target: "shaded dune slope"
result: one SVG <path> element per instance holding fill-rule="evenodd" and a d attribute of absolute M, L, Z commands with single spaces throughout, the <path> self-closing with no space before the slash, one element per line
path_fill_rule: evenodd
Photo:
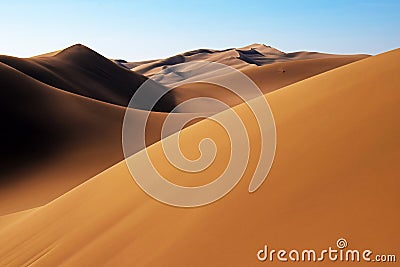
<path fill-rule="evenodd" d="M 7 56 L 0 56 L 0 62 L 18 70 L 35 79 L 51 86 L 84 96 L 109 103 L 123 106 L 127 106 L 133 94 L 136 90 L 147 78 L 141 75 L 123 68 L 89 48 L 82 45 L 74 45 L 55 54 L 50 54 L 50 56 L 40 56 L 29 58 L 19 58 Z M 175 106 L 173 96 L 169 94 L 169 98 L 166 98 L 153 109 L 159 111 L 170 111 Z M 155 90 L 165 90 L 163 87 L 154 83 Z"/>
<path fill-rule="evenodd" d="M 3 214 L 42 205 L 62 194 L 110 166 L 123 159 L 121 144 L 122 124 L 125 108 L 67 92 L 40 82 L 7 65 L 0 63 L 1 90 L 0 95 L 4 101 L 0 108 L 1 114 L 8 114 L 3 117 L 0 137 L 2 145 L 0 169 L 0 214 Z M 151 144 L 159 140 L 161 135 L 161 125 L 167 113 L 151 112 L 147 126 L 146 137 L 146 144 Z M 135 118 L 148 115 L 146 111 L 132 109 Z M 178 122 L 183 115 L 179 114 L 173 114 Z M 136 150 L 143 148 L 138 139 Z"/>
<path fill-rule="evenodd" d="M 32 265 L 45 266 L 63 264 L 67 266 L 85 265 L 185 266 L 258 266 L 256 252 L 266 244 L 277 249 L 325 249 L 330 246 L 335 247 L 336 240 L 341 237 L 347 238 L 351 248 L 369 249 L 386 253 L 398 253 L 399 241 L 398 193 L 399 181 L 396 174 L 400 173 L 398 137 L 400 133 L 398 121 L 400 95 L 398 89 L 400 85 L 399 67 L 400 49 L 344 66 L 273 92 L 266 95 L 275 116 L 278 136 L 276 158 L 269 176 L 260 189 L 251 195 L 246 190 L 257 162 L 253 156 L 242 180 L 232 192 L 217 202 L 202 208 L 184 209 L 167 206 L 152 199 L 140 190 L 130 176 L 125 163 L 121 162 L 59 198 L 0 230 L 0 239 L 4 245 L 0 247 L 0 265 L 13 266 Z M 211 137 L 217 127 L 208 119 L 182 130 L 182 147 L 194 147 L 192 136 Z M 259 140 L 244 103 L 234 108 L 247 125 L 250 142 L 257 146 Z M 230 150 L 222 134 L 214 140 L 222 157 L 228 157 Z M 148 147 L 150 155 L 159 155 L 161 143 Z M 175 172 L 161 159 L 159 163 L 170 174 Z M 310 266 L 309 262 L 296 262 L 297 266 Z M 357 267 L 365 263 L 352 263 Z"/>
<path fill-rule="evenodd" d="M 71 186 L 75 186 L 83 181 L 82 176 L 87 178 L 101 170 L 108 167 L 122 158 L 120 150 L 120 128 L 124 112 L 123 108 L 65 92 L 41 83 L 10 67 L 0 63 L 0 74 L 2 78 L 2 84 L 1 97 L 8 100 L 0 107 L 2 114 L 8 114 L 3 121 L 4 129 L 1 133 L 1 139 L 3 143 L 2 154 L 4 158 L 1 163 L 1 213 L 7 209 L 13 210 L 19 205 L 13 202 L 18 200 L 18 196 L 8 198 L 13 190 L 8 190 L 17 184 L 22 182 L 22 187 L 28 189 L 34 185 L 28 182 L 33 176 L 37 179 L 49 180 L 49 185 L 51 189 L 51 180 L 63 181 Z M 89 163 L 91 156 L 102 154 L 102 156 L 88 164 L 77 164 L 81 160 L 87 159 Z M 41 191 L 40 185 L 46 188 L 46 184 L 38 183 L 37 194 Z M 38 177 L 37 173 L 48 176 L 53 178 Z M 59 171 L 54 171 L 54 164 L 59 166 Z M 53 169 L 51 173 L 46 173 L 46 169 Z M 54 196 L 60 193 L 54 190 Z M 29 193 L 24 196 L 29 198 Z"/>

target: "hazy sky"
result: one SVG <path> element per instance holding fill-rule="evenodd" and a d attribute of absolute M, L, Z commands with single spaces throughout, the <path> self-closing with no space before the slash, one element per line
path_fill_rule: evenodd
<path fill-rule="evenodd" d="M 374 54 L 400 47 L 400 1 L 359 0 L 349 1 L 344 0 L 284 1 L 234 1 L 230 0 L 192 1 L 70 1 L 0 1 L 0 54 L 19 56 L 30 56 L 61 49 L 76 43 L 81 43 L 108 57 L 135 60 L 151 59 L 169 56 L 180 52 L 198 48 L 221 48 L 238 47 L 253 43 L 263 43 L 285 51 L 295 51 L 302 50 L 338 53 L 365 53 Z"/>

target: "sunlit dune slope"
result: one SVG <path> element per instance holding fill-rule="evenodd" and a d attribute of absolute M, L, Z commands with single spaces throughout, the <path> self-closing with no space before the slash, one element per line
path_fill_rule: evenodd
<path fill-rule="evenodd" d="M 136 90 L 147 78 L 141 75 L 120 66 L 87 47 L 80 45 L 74 45 L 51 56 L 40 56 L 29 58 L 19 58 L 7 56 L 0 56 L 0 62 L 16 69 L 35 79 L 51 86 L 81 95 L 102 101 L 123 106 L 127 106 L 133 94 Z M 169 111 L 175 106 L 173 97 L 163 99 L 163 103 L 160 103 L 153 109 L 159 111 Z M 161 85 L 158 90 L 166 90 Z M 153 87 L 157 87 L 156 82 Z"/>
<path fill-rule="evenodd" d="M 251 194 L 246 191 L 258 157 L 253 153 L 245 176 L 234 190 L 222 199 L 205 207 L 188 209 L 171 207 L 157 202 L 141 191 L 130 176 L 125 163 L 121 162 L 52 202 L 0 230 L 0 265 L 11 266 L 31 265 L 40 266 L 53 266 L 62 264 L 68 266 L 257 266 L 256 252 L 266 244 L 272 249 L 324 249 L 334 247 L 337 239 L 343 237 L 348 240 L 350 248 L 370 249 L 378 253 L 399 253 L 400 218 L 398 214 L 400 158 L 399 140 L 400 128 L 398 121 L 400 93 L 398 89 L 400 85 L 399 67 L 400 49 L 335 69 L 268 94 L 267 98 L 275 116 L 278 137 L 276 156 L 271 172 L 259 190 Z M 217 126 L 209 120 L 204 120 L 182 131 L 182 145 L 188 152 L 198 146 L 192 137 L 211 137 Z M 246 124 L 253 152 L 260 140 L 246 105 L 234 107 Z M 229 157 L 226 135 L 218 135 L 214 140 L 219 148 L 217 157 Z M 167 175 L 175 171 L 160 158 L 158 164 Z M 158 155 L 161 149 L 160 142 L 148 148 L 151 155 Z M 224 166 L 217 166 L 208 175 L 216 174 Z M 309 262 L 296 262 L 295 266 L 310 266 Z M 365 263 L 351 263 L 355 266 L 364 266 Z M 326 265 L 341 265 L 327 261 Z M 262 99 L 255 99 L 255 105 Z M 273 266 L 281 266 L 277 261 Z"/>
<path fill-rule="evenodd" d="M 264 94 L 275 90 L 299 81 L 352 62 L 366 58 L 366 56 L 360 55 L 325 58 L 320 58 L 276 63 L 258 67 L 250 66 L 240 70 L 255 82 L 255 83 Z M 231 106 L 237 105 L 243 101 L 239 96 L 228 90 L 216 85 L 203 83 L 190 83 L 178 87 L 173 90 L 177 104 L 182 103 L 192 98 L 207 97 L 217 99 Z M 219 80 L 232 79 L 228 76 L 236 77 L 231 74 L 218 77 Z M 192 109 L 187 111 L 196 112 L 208 103 L 204 103 L 204 105 L 197 107 L 192 107 Z M 203 78 L 208 76 L 202 75 Z"/>

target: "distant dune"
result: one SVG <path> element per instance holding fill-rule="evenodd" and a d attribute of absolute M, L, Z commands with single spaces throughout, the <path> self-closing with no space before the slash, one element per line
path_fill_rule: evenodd
<path fill-rule="evenodd" d="M 398 121 L 400 94 L 400 80 L 399 71 L 400 49 L 361 60 L 364 56 L 344 57 L 334 56 L 310 58 L 316 54 L 296 53 L 279 63 L 264 64 L 260 55 L 266 52 L 256 50 L 243 55 L 258 63 L 245 62 L 240 69 L 254 79 L 264 92 L 274 114 L 278 137 L 276 156 L 271 172 L 259 190 L 251 194 L 246 190 L 257 163 L 257 153 L 251 153 L 250 162 L 243 178 L 231 193 L 215 203 L 199 208 L 184 209 L 161 204 L 144 193 L 134 182 L 124 160 L 103 171 L 121 156 L 118 146 L 123 107 L 109 104 L 73 94 L 45 85 L 8 66 L 1 64 L 0 77 L 10 77 L 2 87 L 11 88 L 2 99 L 15 99 L 8 104 L 6 112 L 17 120 L 28 120 L 38 128 L 38 136 L 51 136 L 56 129 L 63 138 L 76 140 L 71 143 L 65 142 L 65 158 L 71 158 L 69 165 L 55 172 L 44 175 L 42 179 L 55 179 L 69 172 L 69 177 L 77 177 L 80 168 L 93 177 L 54 200 L 36 209 L 4 217 L 0 222 L 0 266 L 20 266 L 25 265 L 50 266 L 258 266 L 256 252 L 267 244 L 276 249 L 324 249 L 330 246 L 334 247 L 337 239 L 343 237 L 348 240 L 351 248 L 370 249 L 382 253 L 399 253 L 400 219 L 398 215 L 400 159 L 399 135 L 400 127 Z M 230 148 L 227 138 L 209 118 L 182 129 L 180 144 L 190 157 L 196 158 L 198 141 L 208 136 L 215 141 L 218 148 L 217 160 L 211 167 L 200 173 L 195 181 L 188 180 L 188 173 L 180 172 L 165 161 L 160 141 L 146 148 L 152 157 L 156 158 L 158 169 L 176 183 L 194 183 L 211 180 L 224 168 L 223 164 L 229 156 Z M 253 152 L 260 146 L 260 137 L 245 102 L 233 108 L 245 123 Z M 215 95 L 206 86 L 188 88 L 196 97 L 202 89 L 208 94 Z M 56 141 L 39 139 L 42 148 L 54 149 Z M 147 64 L 147 75 L 161 67 L 148 68 L 150 63 L 135 66 L 136 72 Z M 184 88 L 180 88 L 175 99 L 184 99 Z M 37 191 L 52 191 L 43 182 Z M 309 266 L 309 262 L 297 262 L 295 266 Z M 231 116 L 231 111 L 224 111 L 218 116 Z M 59 159 L 54 158 L 53 167 L 61 164 Z M 251 100 L 257 106 L 263 97 Z M 131 157 L 141 157 L 145 151 L 141 151 Z M 24 196 L 13 194 L 14 201 Z M 274 56 L 280 52 L 270 49 Z M 219 53 L 238 53 L 227 50 Z M 358 267 L 365 263 L 351 263 Z M 31 153 L 26 160 L 36 157 Z M 208 57 L 212 52 L 202 51 Z M 18 79 L 20 86 L 12 85 Z M 231 61 L 243 60 L 235 57 Z M 193 57 L 200 54 L 193 51 Z"/>
<path fill-rule="evenodd" d="M 140 62 L 129 62 L 121 64 L 136 72 L 150 77 L 157 74 L 167 74 L 175 71 L 179 66 L 179 64 L 186 62 L 201 61 L 205 60 L 224 64 L 235 68 L 240 69 L 250 66 L 261 66 L 281 62 L 288 62 L 297 60 L 330 58 L 341 57 L 354 58 L 354 60 L 368 56 L 366 55 L 337 55 L 303 51 L 301 52 L 285 53 L 269 46 L 261 44 L 254 44 L 240 48 L 235 48 L 222 50 L 200 49 L 187 52 L 165 59 Z M 164 78 L 168 78 L 168 76 L 163 75 Z"/>

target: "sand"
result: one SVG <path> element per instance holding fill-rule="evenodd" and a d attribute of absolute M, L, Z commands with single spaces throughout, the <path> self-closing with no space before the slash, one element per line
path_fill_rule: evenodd
<path fill-rule="evenodd" d="M 254 81 L 263 94 L 268 93 L 288 85 L 303 80 L 321 73 L 358 60 L 365 58 L 365 56 L 352 56 L 348 56 L 299 60 L 265 65 L 259 67 L 249 66 L 240 70 Z M 179 86 L 173 90 L 177 104 L 182 103 L 192 98 L 205 97 L 213 98 L 222 101 L 230 106 L 235 106 L 242 102 L 242 99 L 231 92 L 230 91 L 216 85 L 204 83 L 192 83 Z M 184 111 L 188 112 L 201 112 L 204 104 L 199 107 L 192 106 Z M 218 80 L 228 79 L 232 79 L 231 74 L 216 78 L 212 78 Z M 203 75 L 205 74 L 196 77 L 206 78 L 213 74 Z M 250 99 L 255 96 L 248 95 Z M 184 77 L 180 72 L 180 77 Z M 210 110 L 212 107 L 208 107 Z"/>
<path fill-rule="evenodd" d="M 1 138 L 6 141 L 2 149 L 4 157 L 0 166 L 0 215 L 32 208 L 45 204 L 123 159 L 121 144 L 122 122 L 126 108 L 113 103 L 113 95 L 107 92 L 120 91 L 119 85 L 123 84 L 130 93 L 121 98 L 121 105 L 128 103 L 133 90 L 128 87 L 139 85 L 146 78 L 118 66 L 88 48 L 79 45 L 68 48 L 54 57 L 22 59 L 0 56 L 0 71 L 2 88 L 1 97 L 7 100 L 0 108 L 2 114 L 7 114 L 2 122 L 6 127 L 1 133 Z M 159 141 L 162 122 L 167 113 L 151 112 L 150 120 L 146 137 L 147 145 Z M 85 88 L 93 88 L 94 93 L 101 91 L 105 97 L 110 95 L 109 99 L 98 100 Z M 138 117 L 146 116 L 145 112 L 140 110 L 131 110 Z M 108 79 L 110 83 L 100 88 L 96 84 L 103 83 L 101 79 Z M 58 82 L 62 83 L 67 89 L 54 87 Z M 125 77 L 135 78 L 134 83 L 128 83 Z M 139 142 L 134 150 L 138 151 L 144 147 Z M 76 56 L 83 63 L 73 62 Z M 78 87 L 83 80 L 86 87 Z M 68 57 L 62 53 L 70 53 Z M 58 59 L 61 55 L 65 59 Z M 94 65 L 98 69 L 93 71 Z"/>
<path fill-rule="evenodd" d="M 122 122 L 126 105 L 134 91 L 147 78 L 139 74 L 119 66 L 84 45 L 75 45 L 68 48 L 52 53 L 31 58 L 18 58 L 7 56 L 0 56 L 0 72 L 2 79 L 2 98 L 8 101 L 0 107 L 2 114 L 8 114 L 3 122 L 8 128 L 1 133 L 3 140 L 9 140 L 3 148 L 3 154 L 7 155 L 1 164 L 0 183 L 0 215 L 26 210 L 43 205 L 72 189 L 88 179 L 110 167 L 123 159 L 121 140 Z M 264 93 L 269 92 L 327 70 L 364 58 L 365 56 L 332 56 L 328 58 L 305 60 L 299 60 L 256 67 L 243 68 L 243 72 L 251 77 L 260 87 Z M 219 98 L 232 106 L 239 103 L 237 98 L 233 98 L 224 90 L 214 90 L 213 86 L 202 87 L 193 84 L 173 91 L 172 98 L 164 98 L 159 107 L 166 110 L 190 97 L 205 96 Z M 151 112 L 150 119 L 146 133 L 146 144 L 149 145 L 161 139 L 161 126 L 167 114 L 160 112 Z M 284 53 L 262 45 L 258 50 L 273 57 Z M 193 108 L 187 112 L 209 112 L 213 110 L 212 104 L 202 105 L 201 110 Z M 171 114 L 178 125 L 188 117 L 184 114 Z M 148 114 L 145 110 L 131 110 L 139 120 Z M 143 145 L 139 142 L 133 146 L 135 152 L 143 149 Z M 186 52 L 185 56 L 196 55 L 202 51 Z M 161 85 L 154 87 L 164 90 Z M 211 61 L 215 54 L 210 53 Z M 283 68 L 288 71 L 282 73 Z"/>
<path fill-rule="evenodd" d="M 18 58 L 7 56 L 0 56 L 0 62 L 5 64 L 45 84 L 70 92 L 105 102 L 123 106 L 127 106 L 134 92 L 147 78 L 142 75 L 136 73 L 119 66 L 110 60 L 102 56 L 96 52 L 82 45 L 74 45 L 59 52 L 52 56 L 41 56 L 29 58 Z M 165 99 L 163 104 L 154 110 L 161 111 L 170 111 L 175 104 L 173 99 Z M 161 85 L 157 90 L 165 90 Z"/>
<path fill-rule="evenodd" d="M 64 265 L 69 266 L 254 266 L 259 265 L 255 254 L 266 244 L 276 248 L 308 248 L 321 249 L 334 245 L 338 238 L 345 237 L 352 248 L 369 249 L 383 253 L 399 254 L 399 227 L 398 204 L 400 200 L 398 179 L 400 150 L 398 139 L 400 128 L 398 122 L 400 77 L 396 74 L 399 70 L 400 49 L 358 61 L 320 74 L 266 94 L 275 117 L 278 136 L 276 156 L 271 172 L 259 190 L 249 195 L 247 190 L 257 159 L 256 153 L 260 140 L 246 105 L 241 104 L 233 108 L 245 122 L 253 149 L 248 167 L 242 180 L 232 192 L 217 202 L 204 207 L 187 209 L 172 207 L 156 201 L 140 190 L 131 177 L 123 160 L 51 202 L 0 228 L 0 240 L 4 245 L 0 247 L 0 265 L 11 266 L 31 265 L 42 266 Z M 198 153 L 196 139 L 211 136 L 219 147 L 218 156 L 221 160 L 196 178 L 208 180 L 221 171 L 224 158 L 228 157 L 230 151 L 225 134 L 216 134 L 218 127 L 207 118 L 186 128 L 181 132 L 181 145 L 189 156 L 195 158 Z M 161 156 L 161 143 L 157 142 L 147 148 L 149 153 L 158 159 L 157 166 L 174 181 L 184 183 L 186 174 L 176 175 L 177 170 L 168 165 Z M 296 263 L 297 266 L 309 266 L 309 263 Z M 226 111 L 218 116 L 231 116 Z M 142 151 L 131 157 L 140 157 Z M 252 100 L 256 104 L 263 99 Z"/>

